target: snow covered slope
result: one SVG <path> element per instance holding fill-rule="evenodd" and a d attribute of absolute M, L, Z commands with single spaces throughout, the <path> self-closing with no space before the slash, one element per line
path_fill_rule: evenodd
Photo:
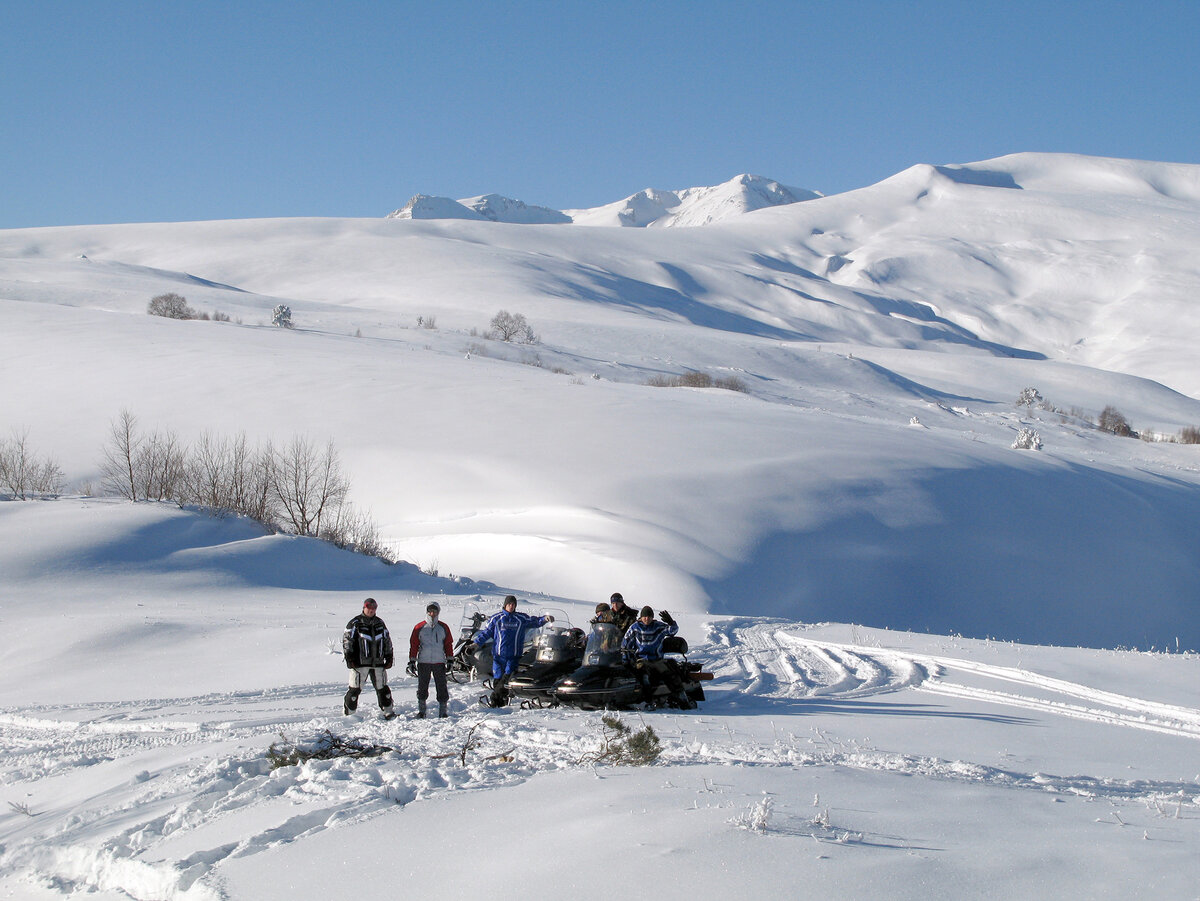
<path fill-rule="evenodd" d="M 571 597 L 605 597 L 613 589 L 676 608 L 837 621 L 1061 644 L 1200 647 L 1200 618 L 1191 600 L 1199 572 L 1200 475 L 1194 446 L 1115 439 L 1088 423 L 1113 404 L 1141 431 L 1166 436 L 1200 424 L 1200 376 L 1194 364 L 1200 202 L 1193 197 L 1197 167 L 1048 155 L 1022 155 L 963 166 L 918 167 L 863 190 L 765 210 L 701 229 L 529 228 L 487 221 L 277 220 L 0 231 L 0 307 L 5 339 L 0 424 L 30 431 L 32 444 L 58 456 L 72 481 L 93 483 L 109 421 L 127 407 L 150 429 L 171 427 L 189 441 L 206 430 L 284 441 L 297 432 L 337 440 L 361 506 L 370 507 L 397 551 L 424 567 Z M 231 314 L 233 323 L 173 322 L 144 316 L 147 298 L 167 290 L 183 292 L 194 307 Z M 537 346 L 510 345 L 481 336 L 498 309 L 523 313 L 542 340 Z M 646 387 L 651 378 L 691 372 L 740 381 L 747 392 Z M 269 328 L 270 308 L 283 301 L 294 309 L 295 332 Z M 1013 450 L 1020 429 L 1040 432 L 1043 451 Z M 1020 391 L 1038 387 L 1048 408 L 1016 406 Z"/>
<path fill-rule="evenodd" d="M 678 616 L 695 660 L 715 675 L 700 710 L 621 713 L 629 729 L 653 728 L 662 745 L 654 767 L 591 764 L 606 732 L 599 712 L 480 708 L 480 683 L 452 684 L 449 720 L 414 720 L 414 680 L 395 667 L 391 679 L 399 720 L 383 721 L 367 691 L 355 716 L 340 716 L 345 673 L 339 651 L 341 629 L 370 592 L 394 635 L 404 636 L 434 596 L 454 626 L 470 604 L 496 605 L 497 590 L 438 579 L 234 521 L 157 505 L 66 499 L 52 503 L 0 503 L 0 570 L 5 574 L 0 645 L 0 892 L 27 901 L 76 897 L 170 901 L 316 901 L 344 894 L 347 878 L 420 896 L 447 891 L 447 867 L 428 864 L 465 854 L 472 873 L 488 873 L 491 897 L 611 898 L 620 880 L 596 843 L 619 834 L 623 870 L 667 873 L 655 894 L 671 901 L 790 894 L 953 901 L 963 898 L 1188 898 L 1200 877 L 1198 656 L 1051 648 L 754 617 Z M 332 739 L 379 751 L 272 768 L 267 750 L 312 749 Z M 522 594 L 522 605 L 583 623 L 592 604 Z"/>

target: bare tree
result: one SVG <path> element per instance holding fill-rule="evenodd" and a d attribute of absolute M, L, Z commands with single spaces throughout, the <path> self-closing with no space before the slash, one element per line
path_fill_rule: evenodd
<path fill-rule="evenodd" d="M 179 294 L 171 292 L 155 296 L 148 303 L 147 312 L 151 315 L 180 320 L 188 320 L 198 318 L 195 310 L 189 306 L 185 298 Z"/>
<path fill-rule="evenodd" d="M 186 450 L 175 433 L 169 429 L 161 432 L 156 431 L 143 441 L 134 457 L 133 466 L 135 477 L 139 483 L 139 493 L 143 499 L 175 502 L 181 504 L 187 501 L 186 482 Z"/>
<path fill-rule="evenodd" d="M 296 435 L 288 446 L 273 453 L 272 476 L 272 496 L 279 503 L 281 515 L 297 535 L 316 536 L 321 535 L 323 519 L 334 518 L 349 490 L 349 483 L 340 471 L 340 460 L 331 439 L 322 451 L 318 451 L 306 437 Z"/>
<path fill-rule="evenodd" d="M 501 309 L 491 320 L 489 334 L 503 341 L 528 344 L 537 343 L 537 338 L 523 314 L 513 314 Z"/>
<path fill-rule="evenodd" d="M 1123 437 L 1137 437 L 1126 417 L 1112 405 L 1108 405 L 1103 409 L 1097 422 L 1098 428 Z"/>
<path fill-rule="evenodd" d="M 30 496 L 61 493 L 64 483 L 63 474 L 57 463 L 52 458 L 38 459 L 28 444 L 28 431 L 19 432 L 14 429 L 11 440 L 0 442 L 0 489 L 4 489 L 15 498 L 26 501 Z"/>
<path fill-rule="evenodd" d="M 139 481 L 137 477 L 137 460 L 143 440 L 138 433 L 136 417 L 127 409 L 123 409 L 110 426 L 109 442 L 104 447 L 101 471 L 105 486 L 119 495 L 135 502 L 139 499 Z"/>

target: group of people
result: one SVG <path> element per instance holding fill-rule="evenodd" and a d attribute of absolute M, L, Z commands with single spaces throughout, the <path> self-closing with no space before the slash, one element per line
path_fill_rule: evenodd
<path fill-rule="evenodd" d="M 663 641 L 678 632 L 678 625 L 665 609 L 655 621 L 653 608 L 643 607 L 636 615 L 617 591 L 607 604 L 598 605 L 594 622 L 612 622 L 623 634 L 622 647 L 631 651 L 648 699 L 658 681 L 664 682 L 684 709 L 697 706 L 687 696 L 678 673 L 663 657 Z M 362 690 L 368 679 L 375 688 L 380 710 L 387 720 L 396 716 L 387 674 L 394 664 L 394 648 L 388 628 L 377 614 L 378 602 L 369 596 L 364 602 L 362 613 L 348 622 L 343 637 L 343 656 L 349 672 L 349 686 L 344 698 L 343 713 L 354 714 Z M 415 625 L 410 635 L 407 673 L 417 678 L 417 718 L 426 718 L 430 681 L 434 683 L 439 718 L 448 717 L 449 694 L 446 670 L 455 653 L 450 627 L 440 621 L 440 604 L 429 602 L 425 619 Z M 524 650 L 526 631 L 555 622 L 552 615 L 536 616 L 516 611 L 517 597 L 506 595 L 501 608 L 472 638 L 476 651 L 492 644 L 492 692 L 485 702 L 496 708 L 508 703 L 508 684 L 518 665 Z"/>
<path fill-rule="evenodd" d="M 378 602 L 369 596 L 364 602 L 362 613 L 348 623 L 343 635 L 343 656 L 349 671 L 349 686 L 344 698 L 343 713 L 348 716 L 356 711 L 360 693 L 368 679 L 375 688 L 379 706 L 386 720 L 396 716 L 387 674 L 394 664 L 394 647 L 388 628 L 377 614 Z M 440 604 L 431 601 L 427 606 L 425 619 L 415 625 L 410 635 L 409 656 L 406 673 L 417 677 L 418 718 L 426 718 L 430 680 L 434 681 L 439 717 L 448 717 L 449 693 L 447 682 L 447 663 L 454 656 L 453 639 L 450 628 L 440 621 Z"/>
<path fill-rule="evenodd" d="M 626 603 L 620 592 L 612 593 L 609 603 L 597 605 L 593 622 L 610 622 L 623 634 L 622 648 L 632 652 L 635 667 L 641 681 L 645 697 L 649 702 L 657 684 L 664 683 L 682 709 L 694 709 L 697 705 L 687 694 L 678 670 L 664 658 L 663 645 L 666 639 L 677 634 L 678 625 L 668 611 L 661 610 L 656 621 L 654 609 L 644 605 L 637 614 Z"/>

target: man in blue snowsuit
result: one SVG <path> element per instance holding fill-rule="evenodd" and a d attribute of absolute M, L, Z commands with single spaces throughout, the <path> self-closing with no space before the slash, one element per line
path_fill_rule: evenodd
<path fill-rule="evenodd" d="M 493 642 L 493 687 L 488 706 L 497 707 L 507 706 L 508 701 L 507 684 L 517 666 L 524 649 L 525 635 L 529 628 L 537 628 L 554 621 L 553 616 L 536 617 L 528 614 L 516 612 L 517 597 L 510 595 L 505 597 L 502 611 L 492 616 L 488 623 L 474 636 L 473 643 L 480 649 L 489 642 Z"/>
<path fill-rule="evenodd" d="M 666 610 L 660 612 L 661 621 L 654 621 L 654 610 L 647 606 L 641 609 L 638 619 L 627 629 L 622 642 L 622 648 L 634 652 L 635 663 L 646 701 L 651 702 L 653 691 L 658 682 L 665 682 L 680 707 L 684 709 L 691 709 L 697 706 L 687 695 L 677 671 L 663 656 L 663 643 L 667 637 L 677 635 L 678 625 Z"/>

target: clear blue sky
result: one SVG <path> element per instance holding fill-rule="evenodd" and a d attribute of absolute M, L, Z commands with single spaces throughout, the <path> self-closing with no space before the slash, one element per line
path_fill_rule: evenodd
<path fill-rule="evenodd" d="M 956 164 L 1033 149 L 1200 164 L 1200 0 L 1037 2 L 854 0 L 822 2 L 621 2 L 320 2 L 316 0 L 173 2 L 6 0 L 0 13 L 0 227 L 284 216 L 382 216 L 418 192 L 459 198 L 493 192 L 558 209 L 613 202 L 645 187 L 672 188 L 715 184 L 747 171 L 828 194 L 868 185 L 918 162 Z"/>

